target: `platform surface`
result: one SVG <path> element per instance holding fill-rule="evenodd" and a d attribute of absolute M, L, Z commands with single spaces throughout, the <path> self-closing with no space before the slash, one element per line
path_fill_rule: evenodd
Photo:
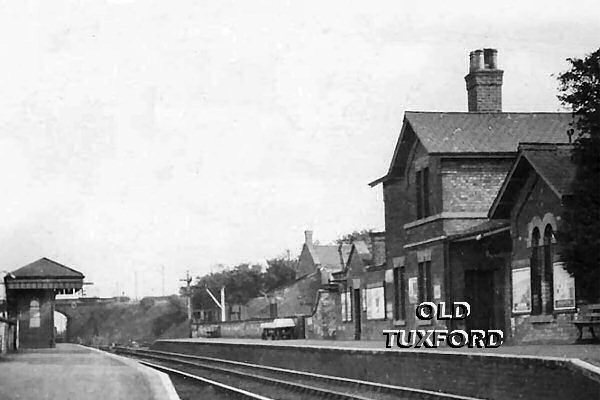
<path fill-rule="evenodd" d="M 370 349 L 394 351 L 447 352 L 474 354 L 483 354 L 517 356 L 548 357 L 557 358 L 573 358 L 588 362 L 595 366 L 600 368 L 600 344 L 570 344 L 520 345 L 503 345 L 498 348 L 489 349 L 469 348 L 465 347 L 457 349 L 446 347 L 440 347 L 436 349 L 403 349 L 396 347 L 386 349 L 384 336 L 381 341 L 366 340 L 354 341 L 316 340 L 310 340 L 304 339 L 271 341 L 258 339 L 238 338 L 213 338 L 173 339 L 164 339 L 169 340 L 200 342 L 219 342 L 235 344 L 240 343 L 270 345 L 327 347 L 353 349 Z"/>
<path fill-rule="evenodd" d="M 169 379 L 166 375 L 142 365 L 132 360 L 73 344 L 57 344 L 57 348 L 49 349 L 22 350 L 18 353 L 9 354 L 0 358 L 0 399 L 4 400 L 23 399 L 42 400 L 50 399 L 73 400 L 77 399 L 100 400 L 160 400 L 174 400 L 179 399 Z"/>

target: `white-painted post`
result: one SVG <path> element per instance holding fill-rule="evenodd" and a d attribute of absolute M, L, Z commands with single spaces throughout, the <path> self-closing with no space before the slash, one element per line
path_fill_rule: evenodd
<path fill-rule="evenodd" d="M 225 287 L 222 287 L 221 290 L 221 321 L 224 322 L 226 321 L 226 313 L 225 294 Z"/>

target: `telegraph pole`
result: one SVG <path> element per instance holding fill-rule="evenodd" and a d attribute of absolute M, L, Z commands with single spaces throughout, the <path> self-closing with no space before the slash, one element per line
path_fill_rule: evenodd
<path fill-rule="evenodd" d="M 191 292 L 190 285 L 192 281 L 192 278 L 188 269 L 186 272 L 186 277 L 182 279 L 179 280 L 185 282 L 186 282 L 186 289 L 187 305 L 187 309 L 188 321 L 191 321 L 192 316 L 191 303 Z"/>
<path fill-rule="evenodd" d="M 225 297 L 225 287 L 224 285 L 221 289 L 221 321 L 224 322 L 226 321 L 226 316 Z"/>
<path fill-rule="evenodd" d="M 165 294 L 165 278 L 164 269 L 164 265 L 161 265 L 161 269 L 162 287 L 162 295 L 164 298 Z"/>

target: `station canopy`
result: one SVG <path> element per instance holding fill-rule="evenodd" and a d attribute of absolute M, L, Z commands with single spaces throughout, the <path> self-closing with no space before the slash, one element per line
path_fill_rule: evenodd
<path fill-rule="evenodd" d="M 13 271 L 5 277 L 6 288 L 10 290 L 33 289 L 54 289 L 63 292 L 69 292 L 81 289 L 83 286 L 84 275 L 80 272 L 47 258 L 42 258 L 38 260 Z"/>

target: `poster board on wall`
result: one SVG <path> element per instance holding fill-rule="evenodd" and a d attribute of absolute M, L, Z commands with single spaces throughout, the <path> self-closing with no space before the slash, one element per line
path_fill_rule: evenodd
<path fill-rule="evenodd" d="M 553 283 L 554 297 L 553 295 L 554 303 L 554 310 L 571 310 L 575 308 L 575 280 L 566 270 L 563 262 L 555 262 L 553 265 Z"/>
<path fill-rule="evenodd" d="M 367 319 L 385 319 L 385 295 L 383 286 L 376 287 L 370 287 L 366 289 L 367 311 Z"/>
<path fill-rule="evenodd" d="M 418 301 L 418 278 L 416 277 L 412 277 L 408 279 L 409 302 L 411 304 L 416 304 Z"/>
<path fill-rule="evenodd" d="M 527 313 L 531 312 L 531 292 L 530 267 L 524 268 L 512 269 L 512 313 Z"/>

